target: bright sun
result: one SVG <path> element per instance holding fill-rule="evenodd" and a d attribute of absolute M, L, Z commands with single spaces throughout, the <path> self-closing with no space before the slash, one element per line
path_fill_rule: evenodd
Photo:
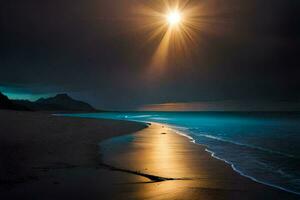
<path fill-rule="evenodd" d="M 179 24 L 181 22 L 182 16 L 181 18 L 181 13 L 177 11 L 174 11 L 170 12 L 167 16 L 167 20 L 169 24 L 169 25 L 173 26 Z"/>

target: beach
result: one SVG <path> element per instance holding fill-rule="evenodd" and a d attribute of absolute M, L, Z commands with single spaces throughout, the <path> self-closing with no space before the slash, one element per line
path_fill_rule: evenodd
<path fill-rule="evenodd" d="M 299 199 L 299 196 L 255 182 L 238 174 L 228 164 L 214 158 L 206 151 L 204 146 L 192 143 L 189 138 L 177 134 L 169 127 L 159 124 L 151 124 L 148 128 L 146 124 L 126 121 L 66 117 L 56 116 L 44 113 L 1 111 L 0 116 L 1 121 L 0 132 L 1 163 L 0 168 L 0 199 L 7 199 L 156 199 L 226 199 Z"/>
<path fill-rule="evenodd" d="M 89 196 L 89 190 L 96 191 L 95 187 L 103 186 L 104 190 L 108 179 L 102 176 L 110 173 L 106 171 L 98 170 L 99 166 L 99 160 L 98 143 L 107 138 L 119 135 L 131 133 L 146 127 L 144 124 L 130 122 L 111 120 L 80 119 L 76 118 L 57 117 L 47 113 L 32 112 L 4 111 L 0 110 L 0 115 L 0 188 L 0 199 L 60 199 L 69 198 L 79 199 L 83 196 Z M 82 190 L 85 184 L 92 186 L 87 190 Z M 98 182 L 90 183 L 95 177 Z"/>

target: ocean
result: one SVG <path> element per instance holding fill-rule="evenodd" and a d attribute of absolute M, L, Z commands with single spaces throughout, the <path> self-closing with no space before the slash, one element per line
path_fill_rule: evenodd
<path fill-rule="evenodd" d="M 141 122 L 153 122 L 165 124 L 172 128 L 180 134 L 183 134 L 192 139 L 192 142 L 206 146 L 206 150 L 214 157 L 223 161 L 231 165 L 233 169 L 242 175 L 247 177 L 255 181 L 288 191 L 293 193 L 300 194 L 300 113 L 274 112 L 106 112 L 102 113 L 71 114 L 71 116 L 94 118 L 99 118 L 129 120 Z"/>

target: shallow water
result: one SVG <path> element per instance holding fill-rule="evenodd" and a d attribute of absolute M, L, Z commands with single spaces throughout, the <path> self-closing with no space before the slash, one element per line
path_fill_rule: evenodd
<path fill-rule="evenodd" d="M 300 194 L 300 117 L 299 113 L 258 113 L 207 112 L 108 112 L 106 113 L 76 114 L 71 116 L 97 118 L 121 119 L 144 122 L 155 122 L 167 124 L 178 131 L 192 137 L 196 143 L 202 144 L 207 146 L 207 151 L 212 153 L 214 157 L 225 161 L 233 166 L 233 168 L 241 174 L 259 182 L 289 191 Z"/>

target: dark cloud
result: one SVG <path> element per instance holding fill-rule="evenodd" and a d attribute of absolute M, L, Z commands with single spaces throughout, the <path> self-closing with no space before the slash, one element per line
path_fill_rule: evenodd
<path fill-rule="evenodd" d="M 100 107 L 111 108 L 130 108 L 143 104 L 153 104 L 167 102 L 185 102 L 227 100 L 236 100 L 240 101 L 252 99 L 256 101 L 300 101 L 300 64 L 298 56 L 300 49 L 299 2 L 294 0 L 230 0 L 226 1 L 218 0 L 198 0 L 191 3 L 200 3 L 206 8 L 207 28 L 198 32 L 199 44 L 193 51 L 193 55 L 183 62 L 171 62 L 167 67 L 163 75 L 152 74 L 150 78 L 146 71 L 156 43 L 145 43 L 147 34 L 138 28 L 142 20 L 135 12 L 141 1 L 125 0 L 53 0 L 49 1 L 29 0 L 5 0 L 0 2 L 0 84 L 13 85 L 20 85 L 34 92 L 44 90 L 48 92 L 63 91 L 69 92 Z"/>

